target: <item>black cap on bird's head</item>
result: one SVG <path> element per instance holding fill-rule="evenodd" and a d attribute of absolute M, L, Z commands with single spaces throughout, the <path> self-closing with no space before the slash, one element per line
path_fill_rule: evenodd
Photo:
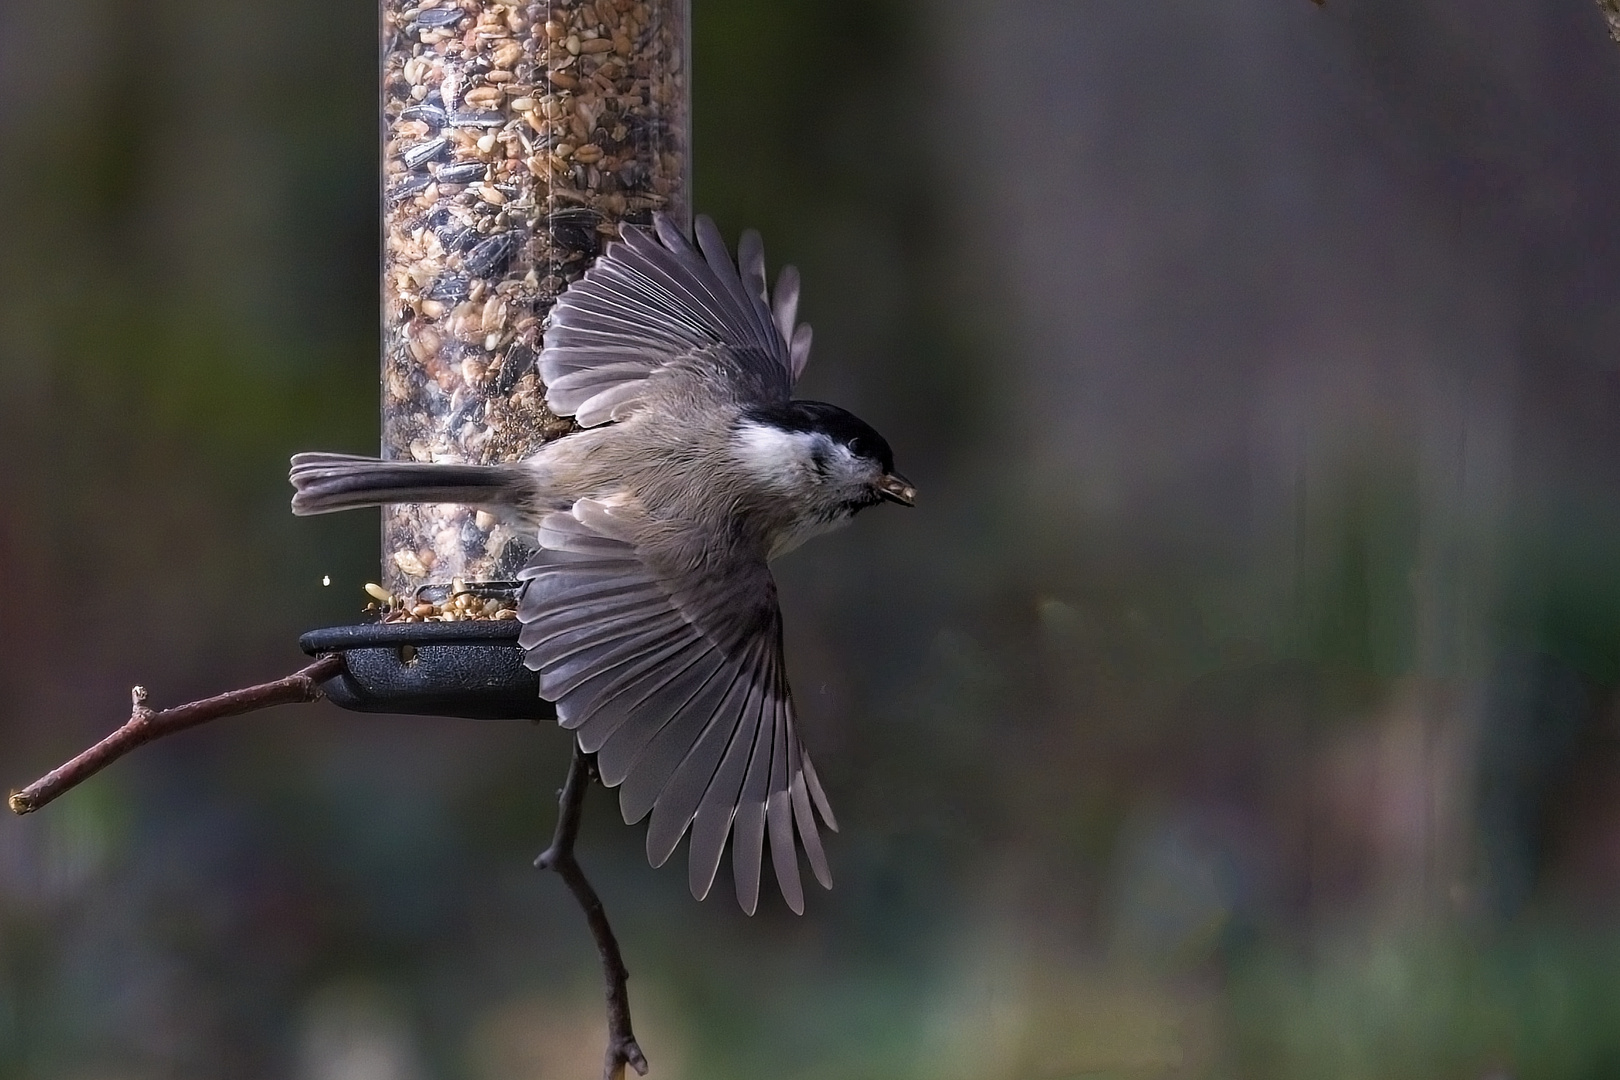
<path fill-rule="evenodd" d="M 789 432 L 818 433 L 847 448 L 853 456 L 874 462 L 881 474 L 872 487 L 881 498 L 907 506 L 915 505 L 916 489 L 906 479 L 894 471 L 893 451 L 887 441 L 871 426 L 845 409 L 828 403 L 806 400 L 792 400 L 780 406 L 753 411 L 750 418 Z"/>

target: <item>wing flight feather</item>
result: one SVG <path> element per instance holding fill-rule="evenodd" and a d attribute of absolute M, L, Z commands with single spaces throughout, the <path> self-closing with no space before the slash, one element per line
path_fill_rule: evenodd
<path fill-rule="evenodd" d="M 588 427 L 624 418 L 644 403 L 646 381 L 696 351 L 718 355 L 729 380 L 729 390 L 738 401 L 769 403 L 785 401 L 809 356 L 809 326 L 795 323 L 799 292 L 797 272 L 788 266 L 779 275 L 774 299 L 766 290 L 764 250 L 756 232 L 744 233 L 734 261 L 712 219 L 697 217 L 695 247 L 669 215 L 657 215 L 652 229 L 626 225 L 593 266 L 559 297 L 550 315 L 538 364 L 549 408 Z"/>
<path fill-rule="evenodd" d="M 527 665 L 539 672 L 542 696 L 555 702 L 562 726 L 575 731 L 581 749 L 595 754 L 603 783 L 619 789 L 621 811 L 628 824 L 650 815 L 647 838 L 648 859 L 660 866 L 690 833 L 689 885 L 699 899 L 710 891 L 729 837 L 738 902 L 750 913 L 756 909 L 767 834 L 775 877 L 790 908 L 802 913 L 804 902 L 798 857 L 801 846 L 817 881 L 830 888 L 831 878 L 813 810 L 832 828 L 832 817 L 798 736 L 782 658 L 781 624 L 773 584 L 765 564 L 715 567 L 665 580 L 638 554 L 624 510 L 582 498 L 568 511 L 546 515 L 538 532 L 541 548 L 520 575 L 526 586 L 518 608 Z"/>

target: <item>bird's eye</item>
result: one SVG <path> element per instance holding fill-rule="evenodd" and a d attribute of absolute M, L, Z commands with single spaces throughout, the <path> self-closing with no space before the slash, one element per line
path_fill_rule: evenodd
<path fill-rule="evenodd" d="M 865 457 L 866 453 L 865 442 L 859 437 L 855 437 L 849 441 L 847 445 L 851 454 L 857 457 Z"/>

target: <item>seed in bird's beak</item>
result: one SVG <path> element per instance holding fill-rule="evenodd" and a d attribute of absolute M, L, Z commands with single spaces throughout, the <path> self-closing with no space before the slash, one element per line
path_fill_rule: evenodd
<path fill-rule="evenodd" d="M 888 472 L 875 482 L 875 488 L 883 498 L 907 506 L 915 506 L 916 488 L 900 475 Z"/>

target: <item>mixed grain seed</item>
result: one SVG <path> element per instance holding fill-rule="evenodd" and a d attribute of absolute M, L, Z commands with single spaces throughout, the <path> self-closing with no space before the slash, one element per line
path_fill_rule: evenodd
<path fill-rule="evenodd" d="M 363 609 L 385 623 L 404 623 L 515 620 L 520 583 L 515 581 L 481 582 L 467 583 L 455 578 L 451 583 L 420 586 L 408 595 L 397 595 L 374 583 L 367 583 L 364 590 L 374 599 Z"/>
<path fill-rule="evenodd" d="M 555 0 L 550 4 L 383 0 L 384 263 L 383 278 L 383 453 L 390 459 L 481 464 L 519 460 L 574 427 L 547 409 L 535 366 L 545 317 L 559 292 L 580 276 L 622 223 L 646 223 L 657 210 L 688 219 L 687 0 Z M 424 504 L 385 507 L 383 527 L 385 593 L 403 596 L 425 582 L 511 578 L 530 552 L 525 540 L 490 515 L 459 506 Z"/>

